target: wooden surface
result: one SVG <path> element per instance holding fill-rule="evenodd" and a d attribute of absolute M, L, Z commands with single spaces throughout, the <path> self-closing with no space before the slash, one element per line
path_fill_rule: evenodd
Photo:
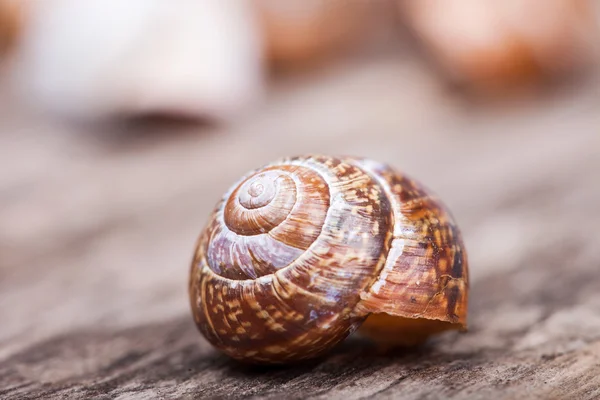
<path fill-rule="evenodd" d="M 4 91 L 0 106 L 0 398 L 278 398 L 357 399 L 369 397 L 403 399 L 469 398 L 494 399 L 600 399 L 600 91 L 597 78 L 539 98 L 474 105 L 445 90 L 412 59 L 401 53 L 278 82 L 257 112 L 228 127 L 144 123 L 94 127 L 52 123 L 26 112 Z M 244 367 L 215 352 L 196 332 L 187 303 L 187 273 L 195 239 L 218 198 L 242 173 L 282 156 L 310 152 L 360 155 L 387 162 L 423 181 L 447 202 L 463 230 L 471 266 L 470 332 L 445 334 L 423 348 L 411 351 L 384 351 L 359 338 L 351 338 L 321 361 L 289 368 Z"/>

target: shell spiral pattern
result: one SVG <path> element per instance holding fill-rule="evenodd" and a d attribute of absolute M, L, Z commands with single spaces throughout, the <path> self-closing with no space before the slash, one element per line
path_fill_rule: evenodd
<path fill-rule="evenodd" d="M 232 187 L 217 206 L 198 242 L 190 273 L 189 293 L 194 319 L 201 333 L 215 346 L 233 358 L 256 363 L 283 363 L 316 357 L 331 348 L 360 326 L 363 333 L 376 339 L 404 344 L 416 343 L 439 331 L 465 328 L 468 284 L 467 259 L 460 234 L 450 214 L 436 198 L 416 182 L 385 165 L 365 159 L 306 156 L 280 160 L 248 174 Z"/>

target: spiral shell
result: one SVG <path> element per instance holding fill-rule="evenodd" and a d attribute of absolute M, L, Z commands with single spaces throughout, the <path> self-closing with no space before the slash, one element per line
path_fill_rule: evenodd
<path fill-rule="evenodd" d="M 215 346 L 233 358 L 260 363 L 284 363 L 318 356 L 338 343 L 362 324 L 364 333 L 376 339 L 406 344 L 421 342 L 430 334 L 449 329 L 463 329 L 466 325 L 468 279 L 466 255 L 460 234 L 449 213 L 440 202 L 417 183 L 382 164 L 365 159 L 306 156 L 281 160 L 250 173 L 233 186 L 218 205 L 199 239 L 190 272 L 189 293 L 194 318 L 201 333 Z"/>

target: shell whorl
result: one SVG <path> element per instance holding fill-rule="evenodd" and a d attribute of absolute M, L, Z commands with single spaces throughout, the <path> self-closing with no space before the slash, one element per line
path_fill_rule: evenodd
<path fill-rule="evenodd" d="M 330 192 L 328 184 L 321 175 L 313 169 L 296 165 L 278 165 L 260 170 L 246 178 L 223 201 L 216 213 L 213 224 L 209 228 L 210 232 L 207 257 L 209 267 L 220 276 L 235 280 L 252 279 L 273 273 L 291 264 L 307 250 L 321 233 L 330 204 Z"/>
<path fill-rule="evenodd" d="M 282 160 L 250 173 L 230 189 L 216 209 L 199 239 L 190 277 L 190 299 L 195 320 L 200 330 L 211 343 L 234 358 L 262 363 L 277 363 L 314 357 L 333 346 L 354 330 L 372 313 L 384 312 L 394 315 L 415 318 L 421 316 L 452 322 L 463 321 L 466 280 L 466 264 L 460 239 L 448 214 L 412 181 L 401 182 L 400 177 L 383 165 L 364 160 L 309 156 Z M 447 309 L 437 315 L 427 311 L 427 304 L 443 300 Z M 419 287 L 415 288 L 397 272 L 419 281 Z M 454 290 L 454 299 L 448 300 L 445 292 L 446 288 Z M 414 222 L 410 220 L 413 210 L 419 211 Z M 461 265 L 456 269 L 454 259 L 459 259 Z M 431 210 L 420 209 L 419 205 L 427 205 Z M 402 198 L 393 190 L 402 191 Z"/>
<path fill-rule="evenodd" d="M 269 170 L 253 176 L 240 185 L 227 201 L 224 212 L 224 221 L 229 229 L 237 234 L 247 236 L 270 232 L 274 228 L 281 224 L 290 214 L 297 199 L 296 185 L 293 179 L 287 175 L 282 174 L 275 170 Z"/>

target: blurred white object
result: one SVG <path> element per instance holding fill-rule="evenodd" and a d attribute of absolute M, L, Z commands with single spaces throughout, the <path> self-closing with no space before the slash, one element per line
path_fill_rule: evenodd
<path fill-rule="evenodd" d="M 252 6 L 247 0 L 26 0 L 28 6 L 23 38 L 18 50 L 16 68 L 18 85 L 31 102 L 48 110 L 73 118 L 99 118 L 124 115 L 131 116 L 150 114 L 224 119 L 232 116 L 257 100 L 263 90 L 262 42 Z"/>
<path fill-rule="evenodd" d="M 507 0 L 503 1 L 489 0 L 397 0 L 406 22 L 431 55 L 453 79 L 480 86 L 501 87 L 506 84 L 521 84 L 571 73 L 591 63 L 596 54 L 599 35 L 590 0 Z"/>

